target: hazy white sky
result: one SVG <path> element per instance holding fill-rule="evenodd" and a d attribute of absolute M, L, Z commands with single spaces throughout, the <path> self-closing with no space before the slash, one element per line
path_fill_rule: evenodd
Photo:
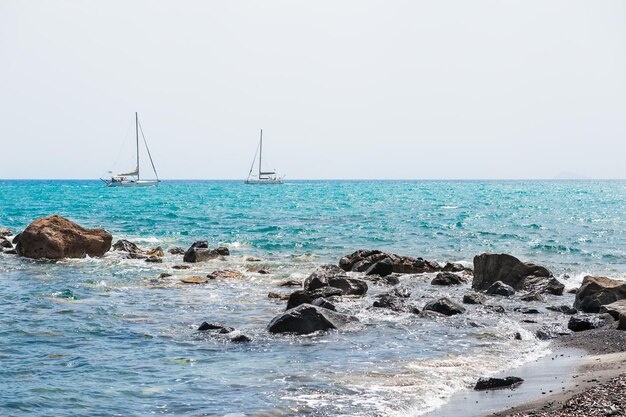
<path fill-rule="evenodd" d="M 626 178 L 626 1 L 614 1 L 466 1 L 271 0 L 245 1 L 42 1 L 0 0 L 0 178 L 97 178 L 119 163 L 122 144 L 130 144 L 122 155 L 131 153 L 133 111 L 138 111 L 161 178 L 245 178 L 256 147 L 259 129 L 263 127 L 268 166 L 293 178 L 553 178 L 566 173 L 595 178 Z"/>

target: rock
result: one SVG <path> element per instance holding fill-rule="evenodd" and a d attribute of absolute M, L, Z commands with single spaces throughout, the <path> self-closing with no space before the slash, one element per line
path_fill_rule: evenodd
<path fill-rule="evenodd" d="M 626 330 L 626 300 L 621 300 L 610 304 L 606 305 L 601 308 L 601 312 L 610 314 L 614 319 L 618 321 L 618 325 L 617 330 Z"/>
<path fill-rule="evenodd" d="M 126 252 L 134 254 L 141 254 L 145 253 L 145 251 L 141 249 L 136 245 L 133 243 L 129 241 L 124 239 L 120 239 L 113 244 L 113 250 Z"/>
<path fill-rule="evenodd" d="M 474 388 L 477 391 L 497 389 L 506 388 L 513 388 L 520 385 L 524 379 L 517 377 L 510 376 L 505 378 L 479 378 Z"/>
<path fill-rule="evenodd" d="M 463 303 L 468 304 L 483 304 L 486 302 L 486 298 L 483 294 L 476 292 L 472 292 L 464 294 L 463 299 Z"/>
<path fill-rule="evenodd" d="M 191 263 L 208 261 L 214 259 L 219 258 L 222 256 L 228 256 L 230 253 L 228 248 L 224 247 L 220 247 L 213 249 L 208 249 L 208 245 L 207 241 L 197 241 L 184 253 L 183 260 L 185 262 L 191 262 Z"/>
<path fill-rule="evenodd" d="M 241 334 L 241 335 L 236 336 L 231 339 L 231 342 L 236 343 L 247 343 L 252 342 L 252 339 L 249 337 L 245 335 Z"/>
<path fill-rule="evenodd" d="M 484 309 L 489 311 L 501 314 L 507 313 L 504 307 L 500 305 L 484 305 Z"/>
<path fill-rule="evenodd" d="M 626 281 L 616 280 L 604 277 L 585 276 L 581 286 L 576 293 L 574 308 L 589 313 L 598 313 L 602 306 L 610 304 L 620 300 L 626 299 Z"/>
<path fill-rule="evenodd" d="M 263 267 L 259 269 L 258 269 L 257 273 L 262 275 L 266 275 L 271 274 L 271 270 L 267 267 Z"/>
<path fill-rule="evenodd" d="M 441 272 L 431 281 L 431 285 L 449 286 L 450 285 L 459 285 L 465 283 L 465 280 L 458 275 L 450 272 Z"/>
<path fill-rule="evenodd" d="M 121 258 L 126 259 L 146 259 L 149 257 L 148 256 L 141 253 L 126 252 L 121 255 Z"/>
<path fill-rule="evenodd" d="M 13 255 L 17 255 L 17 250 L 13 249 L 7 249 L 6 251 L 5 249 L 3 253 Z"/>
<path fill-rule="evenodd" d="M 376 275 L 363 276 L 363 279 L 373 283 L 373 284 L 383 286 L 383 285 L 388 286 L 398 285 L 400 282 L 398 275 L 399 274 L 394 274 L 396 273 L 383 277 Z"/>
<path fill-rule="evenodd" d="M 164 256 L 164 253 L 161 247 L 159 246 L 153 249 L 149 250 L 148 250 L 146 254 L 149 256 L 153 256 L 162 257 Z"/>
<path fill-rule="evenodd" d="M 323 331 L 340 328 L 351 322 L 358 321 L 355 317 L 336 312 L 309 304 L 302 304 L 277 316 L 272 319 L 267 328 L 269 332 L 274 333 L 309 334 L 318 331 Z"/>
<path fill-rule="evenodd" d="M 562 294 L 564 286 L 554 278 L 549 270 L 544 267 L 528 263 L 524 263 L 512 256 L 507 254 L 494 254 L 484 253 L 474 257 L 474 276 L 472 288 L 476 290 L 486 290 L 496 282 L 500 281 L 516 290 L 526 290 L 532 292 L 546 292 L 558 295 Z"/>
<path fill-rule="evenodd" d="M 304 289 L 308 291 L 312 291 L 329 285 L 329 279 L 331 278 L 340 277 L 345 278 L 347 277 L 344 271 L 340 268 L 334 265 L 329 264 L 325 264 L 320 266 L 316 268 L 304 282 Z"/>
<path fill-rule="evenodd" d="M 512 310 L 523 314 L 540 314 L 540 311 L 536 309 L 532 308 L 521 307 L 517 307 Z"/>
<path fill-rule="evenodd" d="M 348 295 L 361 296 L 365 295 L 368 290 L 368 286 L 366 282 L 362 280 L 351 278 L 333 277 L 335 278 L 330 278 L 328 282 L 330 287 L 337 288 L 341 290 L 343 295 Z"/>
<path fill-rule="evenodd" d="M 0 237 L 0 248 L 3 248 L 12 249 L 13 247 L 12 243 L 7 239 L 1 236 Z"/>
<path fill-rule="evenodd" d="M 14 234 L 13 230 L 12 230 L 8 228 L 0 227 L 0 236 L 4 237 L 5 236 L 11 236 Z"/>
<path fill-rule="evenodd" d="M 574 308 L 570 307 L 566 305 L 562 305 L 560 306 L 550 306 L 546 307 L 546 309 L 557 312 L 560 312 L 564 314 L 571 315 L 578 313 L 578 310 Z"/>
<path fill-rule="evenodd" d="M 491 295 L 498 295 L 508 297 L 514 295 L 515 291 L 512 287 L 506 284 L 501 281 L 496 281 L 486 290 L 486 294 Z"/>
<path fill-rule="evenodd" d="M 383 277 L 390 275 L 393 271 L 393 261 L 389 258 L 385 258 L 370 266 L 365 273 L 365 275 L 377 275 Z"/>
<path fill-rule="evenodd" d="M 281 282 L 277 285 L 280 287 L 300 286 L 302 285 L 302 281 L 296 280 L 289 280 Z"/>
<path fill-rule="evenodd" d="M 246 261 L 249 262 L 261 262 L 262 260 L 262 259 L 254 257 L 250 257 L 246 258 Z"/>
<path fill-rule="evenodd" d="M 520 296 L 520 300 L 527 302 L 531 302 L 535 301 L 540 302 L 544 302 L 545 300 L 543 296 L 539 293 L 535 292 L 530 292 Z"/>
<path fill-rule="evenodd" d="M 443 272 L 465 272 L 473 275 L 473 271 L 469 268 L 466 267 L 459 263 L 453 263 L 447 262 L 442 269 Z"/>
<path fill-rule="evenodd" d="M 167 277 L 171 277 L 172 275 L 173 274 L 165 273 L 161 273 L 159 276 L 160 279 L 167 278 Z"/>
<path fill-rule="evenodd" d="M 232 327 L 227 326 L 223 327 L 222 327 L 219 332 L 221 334 L 226 334 L 234 332 L 236 330 Z"/>
<path fill-rule="evenodd" d="M 431 261 L 427 261 L 421 258 L 416 258 L 387 253 L 377 250 L 359 250 L 351 254 L 342 257 L 338 265 L 345 271 L 364 272 L 371 268 L 376 263 L 386 258 L 390 260 L 392 264 L 392 272 L 397 273 L 415 273 L 434 272 L 441 269 L 438 263 Z M 385 264 L 380 267 L 387 268 Z M 376 275 L 376 272 L 371 273 Z"/>
<path fill-rule="evenodd" d="M 572 316 L 568 322 L 568 329 L 574 332 L 578 332 L 583 331 L 594 329 L 605 326 L 607 324 L 604 318 L 601 316 L 579 315 L 581 316 Z"/>
<path fill-rule="evenodd" d="M 195 276 L 191 276 L 193 277 L 185 277 L 180 279 L 181 282 L 188 284 L 201 284 L 206 283 L 208 282 L 208 278 L 201 277 Z"/>
<path fill-rule="evenodd" d="M 289 299 L 289 295 L 277 294 L 279 293 L 273 292 L 268 292 L 268 298 L 270 298 L 282 300 L 287 300 Z"/>
<path fill-rule="evenodd" d="M 308 303 L 308 304 L 312 303 L 314 299 L 321 298 L 328 298 L 336 296 L 340 296 L 344 293 L 340 289 L 331 287 L 324 287 L 317 290 L 311 292 L 304 290 L 300 290 L 296 291 L 289 296 L 287 307 L 287 310 L 294 308 L 302 304 Z"/>
<path fill-rule="evenodd" d="M 373 302 L 373 307 L 380 308 L 384 308 L 389 309 L 396 312 L 404 312 L 408 313 L 419 314 L 420 312 L 418 308 L 414 306 L 407 303 L 405 298 L 392 293 L 385 293 L 377 296 L 377 300 Z"/>
<path fill-rule="evenodd" d="M 514 339 L 517 340 L 522 340 L 522 336 L 520 332 L 516 332 L 514 336 Z"/>
<path fill-rule="evenodd" d="M 430 310 L 423 310 L 417 315 L 421 318 L 434 319 L 439 318 L 443 318 L 447 317 L 446 315 L 439 312 L 434 311 Z"/>
<path fill-rule="evenodd" d="M 238 271 L 234 270 L 227 269 L 225 270 L 220 270 L 214 271 L 207 275 L 207 278 L 212 279 L 241 279 L 245 278 L 245 275 Z"/>
<path fill-rule="evenodd" d="M 86 229 L 69 220 L 57 215 L 41 218 L 32 222 L 19 236 L 16 249 L 18 254 L 25 257 L 37 259 L 42 258 L 51 259 L 96 257 L 104 255 L 111 247 L 112 238 L 111 234 L 101 229 Z"/>
<path fill-rule="evenodd" d="M 163 259 L 157 256 L 151 256 L 146 259 L 145 258 L 145 262 L 156 263 L 162 263 L 163 261 Z"/>
<path fill-rule="evenodd" d="M 438 312 L 447 316 L 449 316 L 463 313 L 465 310 L 465 308 L 446 297 L 444 297 L 437 300 L 430 301 L 424 306 L 423 310 L 429 310 Z"/>
<path fill-rule="evenodd" d="M 186 270 L 191 268 L 191 266 L 187 265 L 174 265 L 170 268 L 178 270 Z"/>
<path fill-rule="evenodd" d="M 182 255 L 186 252 L 185 251 L 183 248 L 179 247 L 173 247 L 168 249 L 168 253 L 175 255 Z"/>
<path fill-rule="evenodd" d="M 568 335 L 572 333 L 570 330 L 564 328 L 559 324 L 554 324 L 550 325 L 546 325 L 541 327 L 536 331 L 535 336 L 540 340 L 548 340 L 556 338 L 560 336 Z"/>
<path fill-rule="evenodd" d="M 328 309 L 334 311 L 336 311 L 336 306 L 331 303 L 325 299 L 321 297 L 312 301 L 311 304 L 312 305 L 319 307 Z"/>
<path fill-rule="evenodd" d="M 197 330 L 199 331 L 216 330 L 224 328 L 224 326 L 216 324 L 212 324 L 207 322 L 203 322 L 198 328 Z"/>

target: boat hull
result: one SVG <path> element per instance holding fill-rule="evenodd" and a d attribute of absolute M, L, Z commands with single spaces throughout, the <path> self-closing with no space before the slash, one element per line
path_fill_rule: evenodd
<path fill-rule="evenodd" d="M 284 183 L 282 179 L 274 179 L 270 180 L 248 180 L 244 181 L 245 184 L 252 185 L 279 185 Z"/>
<path fill-rule="evenodd" d="M 106 181 L 106 187 L 144 187 L 157 186 L 159 181 L 157 180 L 140 180 L 136 181 Z"/>

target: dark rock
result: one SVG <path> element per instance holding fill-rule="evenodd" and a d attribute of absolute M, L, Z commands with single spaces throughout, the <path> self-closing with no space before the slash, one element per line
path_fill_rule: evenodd
<path fill-rule="evenodd" d="M 414 306 L 407 303 L 406 299 L 407 297 L 398 294 L 398 292 L 391 292 L 378 295 L 377 300 L 373 302 L 373 307 L 380 308 L 384 308 L 389 309 L 396 312 L 403 312 L 417 314 L 420 312 L 418 308 Z"/>
<path fill-rule="evenodd" d="M 186 252 L 185 251 L 183 248 L 179 247 L 173 247 L 168 249 L 168 253 L 175 255 L 182 255 Z"/>
<path fill-rule="evenodd" d="M 448 316 L 464 313 L 465 308 L 446 297 L 444 297 L 437 300 L 430 301 L 424 306 L 423 310 L 429 310 L 438 312 Z"/>
<path fill-rule="evenodd" d="M 215 252 L 222 256 L 228 256 L 230 255 L 230 251 L 229 248 L 225 247 L 219 247 L 214 249 Z"/>
<path fill-rule="evenodd" d="M 9 250 L 4 250 L 4 252 L 2 253 L 13 255 L 17 255 L 17 250 L 15 249 L 7 249 Z"/>
<path fill-rule="evenodd" d="M 227 334 L 232 332 L 236 330 L 232 327 L 224 326 L 226 327 L 221 328 L 219 332 L 221 334 Z"/>
<path fill-rule="evenodd" d="M 459 263 L 453 263 L 447 262 L 442 269 L 443 272 L 465 272 L 470 274 L 474 274 L 473 273 L 472 269 L 466 267 Z"/>
<path fill-rule="evenodd" d="M 497 313 L 501 314 L 506 313 L 506 311 L 504 307 L 500 305 L 485 305 L 484 308 L 486 310 Z"/>
<path fill-rule="evenodd" d="M 604 277 L 585 276 L 581 286 L 576 293 L 574 307 L 582 311 L 590 313 L 595 313 L 599 312 L 602 306 L 610 304 L 620 300 L 626 299 L 626 281 L 616 280 Z"/>
<path fill-rule="evenodd" d="M 545 307 L 549 310 L 557 312 L 560 312 L 564 314 L 571 315 L 578 313 L 578 310 L 574 308 L 570 307 L 566 305 L 562 305 L 560 306 L 551 306 Z"/>
<path fill-rule="evenodd" d="M 494 254 L 484 253 L 474 257 L 474 276 L 472 288 L 476 290 L 485 290 L 498 281 L 510 286 L 517 290 L 526 289 L 526 287 L 537 287 L 533 292 L 543 292 L 539 290 L 545 287 L 545 291 L 556 291 L 556 280 L 544 284 L 542 280 L 536 278 L 553 278 L 551 272 L 544 267 L 528 263 L 524 263 L 512 256 L 507 254 Z"/>
<path fill-rule="evenodd" d="M 58 215 L 38 219 L 32 222 L 19 236 L 16 249 L 18 254 L 22 256 L 36 259 L 41 258 L 51 259 L 97 257 L 104 255 L 111 247 L 112 238 L 111 234 L 101 229 L 87 229 Z"/>
<path fill-rule="evenodd" d="M 226 256 L 230 254 L 229 249 L 225 247 L 220 247 L 213 249 L 208 249 L 208 245 L 207 241 L 197 241 L 184 253 L 183 260 L 185 262 L 191 262 L 191 263 L 208 261 L 214 259 L 219 258 L 222 256 Z"/>
<path fill-rule="evenodd" d="M 548 325 L 543 326 L 536 331 L 535 336 L 540 340 L 548 340 L 556 338 L 562 336 L 568 335 L 572 333 L 570 330 L 564 328 L 559 324 L 554 324 Z"/>
<path fill-rule="evenodd" d="M 393 273 L 393 261 L 389 258 L 385 258 L 377 262 L 367 269 L 364 275 L 378 275 L 384 277 Z"/>
<path fill-rule="evenodd" d="M 618 330 L 626 330 L 626 300 L 622 300 L 606 305 L 601 308 L 601 312 L 610 314 L 613 318 L 618 321 Z"/>
<path fill-rule="evenodd" d="M 373 275 L 365 276 L 362 278 L 368 281 L 380 286 L 387 285 L 391 286 L 398 285 L 400 282 L 399 278 L 397 274 L 393 274 L 383 277 L 377 275 Z"/>
<path fill-rule="evenodd" d="M 320 297 L 312 301 L 311 304 L 312 305 L 319 307 L 328 309 L 334 311 L 336 311 L 336 306 L 331 303 L 325 299 Z"/>
<path fill-rule="evenodd" d="M 120 239 L 113 244 L 112 248 L 116 251 L 121 251 L 130 253 L 135 254 L 142 254 L 146 252 L 138 247 L 138 246 L 133 243 L 129 241 L 124 239 Z"/>
<path fill-rule="evenodd" d="M 261 262 L 262 260 L 262 259 L 254 257 L 250 257 L 246 258 L 246 261 L 249 262 Z"/>
<path fill-rule="evenodd" d="M 144 259 L 148 258 L 148 256 L 144 254 L 140 253 L 126 252 L 122 254 L 121 253 L 121 258 L 126 259 Z"/>
<path fill-rule="evenodd" d="M 468 304 L 483 304 L 486 302 L 486 298 L 483 294 L 476 292 L 470 292 L 472 293 L 468 293 L 464 294 L 463 299 L 463 303 Z"/>
<path fill-rule="evenodd" d="M 520 332 L 516 332 L 514 336 L 515 340 L 522 340 L 522 336 Z"/>
<path fill-rule="evenodd" d="M 5 248 L 12 249 L 13 247 L 12 243 L 7 239 L 1 236 L 0 237 L 0 248 Z"/>
<path fill-rule="evenodd" d="M 541 302 L 545 301 L 544 297 L 539 293 L 534 292 L 530 292 L 520 296 L 520 300 L 528 302 L 532 302 L 534 301 Z"/>
<path fill-rule="evenodd" d="M 338 277 L 347 278 L 345 272 L 340 268 L 334 265 L 326 264 L 327 265 L 322 265 L 316 268 L 311 274 L 304 282 L 304 289 L 308 291 L 312 291 L 329 285 L 329 279 Z"/>
<path fill-rule="evenodd" d="M 308 303 L 309 305 L 314 300 L 318 298 L 327 298 L 335 296 L 340 296 L 344 294 L 341 289 L 330 287 L 324 287 L 317 290 L 313 291 L 300 290 L 296 291 L 289 296 L 287 307 L 287 310 L 294 308 L 302 304 Z"/>
<path fill-rule="evenodd" d="M 568 329 L 577 332 L 589 330 L 594 329 L 605 326 L 607 324 L 605 320 L 602 316 L 576 315 L 577 316 L 572 316 L 568 322 Z"/>
<path fill-rule="evenodd" d="M 531 293 L 539 293 L 557 295 L 559 296 L 563 294 L 565 286 L 554 277 L 544 277 L 530 276 L 525 278 L 521 286 L 521 288 Z"/>
<path fill-rule="evenodd" d="M 430 310 L 423 310 L 417 315 L 421 318 L 433 319 L 440 318 L 444 318 L 449 316 L 446 316 L 446 315 L 436 311 Z"/>
<path fill-rule="evenodd" d="M 475 385 L 474 390 L 480 391 L 484 390 L 488 390 L 504 388 L 513 388 L 520 385 L 524 379 L 517 377 L 510 376 L 505 378 L 480 378 Z"/>
<path fill-rule="evenodd" d="M 207 322 L 203 322 L 198 328 L 197 330 L 199 331 L 216 330 L 222 329 L 225 327 L 224 326 L 216 324 L 212 324 Z"/>
<path fill-rule="evenodd" d="M 166 273 L 161 273 L 159 276 L 159 278 L 162 278 L 160 279 L 170 277 L 172 276 L 172 274 Z"/>
<path fill-rule="evenodd" d="M 262 275 L 266 275 L 271 274 L 271 272 L 270 268 L 266 267 L 261 267 L 263 268 L 258 269 L 257 273 Z"/>
<path fill-rule="evenodd" d="M 272 319 L 268 326 L 268 332 L 276 333 L 309 334 L 318 331 L 323 331 L 340 328 L 349 323 L 357 320 L 355 317 L 335 312 L 328 309 L 315 306 L 308 304 L 302 304 L 279 315 Z"/>
<path fill-rule="evenodd" d="M 162 263 L 163 261 L 163 259 L 157 256 L 151 256 L 146 259 L 145 258 L 145 262 L 156 263 Z"/>
<path fill-rule="evenodd" d="M 289 299 L 289 295 L 285 295 L 274 292 L 268 292 L 267 297 L 268 295 L 268 298 L 283 300 L 287 300 Z"/>
<path fill-rule="evenodd" d="M 302 281 L 296 280 L 286 280 L 288 281 L 284 281 L 278 284 L 279 287 L 302 286 Z"/>
<path fill-rule="evenodd" d="M 427 261 L 421 258 L 416 258 L 387 253 L 376 250 L 359 250 L 351 254 L 343 257 L 339 262 L 339 266 L 345 271 L 365 272 L 375 264 L 384 259 L 389 259 L 392 264 L 392 272 L 404 274 L 407 273 L 414 273 L 435 272 L 441 269 L 438 263 L 431 261 Z M 372 271 L 371 274 L 378 274 Z M 388 266 L 384 265 L 385 269 Z"/>
<path fill-rule="evenodd" d="M 512 311 L 518 312 L 524 314 L 540 314 L 540 311 L 536 309 L 532 308 L 521 307 L 517 307 Z"/>
<path fill-rule="evenodd" d="M 245 335 L 241 334 L 241 335 L 236 336 L 231 339 L 231 342 L 236 343 L 247 343 L 252 342 L 252 339 L 249 337 Z"/>
<path fill-rule="evenodd" d="M 229 269 L 225 269 L 227 270 L 218 270 L 214 271 L 207 275 L 207 278 L 212 279 L 241 279 L 246 278 L 244 274 L 238 271 Z"/>
<path fill-rule="evenodd" d="M 0 236 L 4 237 L 5 236 L 12 236 L 14 233 L 11 229 L 2 227 L 0 227 Z"/>
<path fill-rule="evenodd" d="M 335 277 L 329 279 L 328 283 L 330 287 L 337 288 L 342 290 L 343 295 L 350 295 L 361 296 L 365 295 L 368 290 L 368 286 L 366 282 L 362 280 L 351 278 L 347 278 Z"/>
<path fill-rule="evenodd" d="M 170 268 L 178 270 L 184 270 L 189 269 L 192 267 L 188 265 L 174 265 Z"/>
<path fill-rule="evenodd" d="M 512 296 L 515 292 L 514 288 L 506 284 L 501 281 L 496 281 L 486 290 L 486 294 L 491 295 L 498 295 L 507 297 Z"/>
<path fill-rule="evenodd" d="M 459 285 L 465 283 L 465 280 L 458 275 L 450 272 L 440 272 L 431 282 L 432 285 L 439 285 L 444 286 L 455 285 Z"/>

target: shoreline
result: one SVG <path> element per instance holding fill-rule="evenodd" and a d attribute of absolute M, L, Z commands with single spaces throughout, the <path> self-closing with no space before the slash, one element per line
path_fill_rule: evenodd
<path fill-rule="evenodd" d="M 626 375 L 626 332 L 611 327 L 590 330 L 569 335 L 554 340 L 552 353 L 544 357 L 511 370 L 498 373 L 497 377 L 516 376 L 524 378 L 524 382 L 517 388 L 477 392 L 468 390 L 456 394 L 444 405 L 421 416 L 423 417 L 531 417 L 592 416 L 593 407 L 600 410 L 600 415 L 624 415 L 624 410 L 611 414 L 611 403 L 619 403 L 621 398 L 626 398 L 626 389 L 614 379 Z M 595 403 L 595 397 L 604 393 L 606 397 L 604 407 L 600 409 Z M 619 406 L 615 406 L 615 410 L 620 410 Z M 576 413 L 570 409 L 576 407 Z"/>

